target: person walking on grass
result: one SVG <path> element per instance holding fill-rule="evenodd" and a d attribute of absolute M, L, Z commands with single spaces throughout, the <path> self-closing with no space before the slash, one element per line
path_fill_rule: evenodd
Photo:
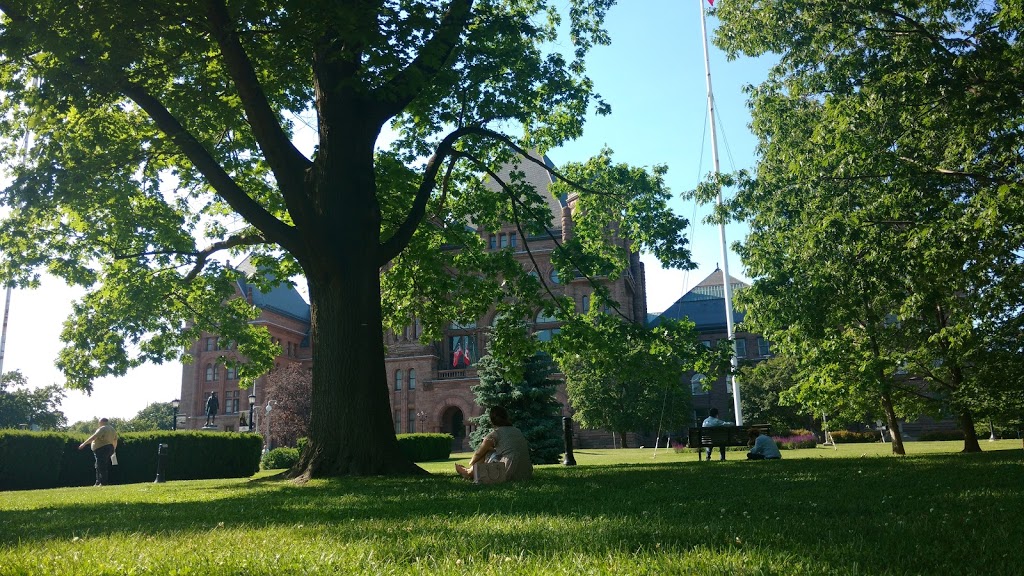
<path fill-rule="evenodd" d="M 751 448 L 747 455 L 747 460 L 760 460 L 781 459 L 781 454 L 775 441 L 769 436 L 755 429 L 752 429 L 748 432 L 749 444 Z"/>
<path fill-rule="evenodd" d="M 108 418 L 101 418 L 99 421 L 100 427 L 78 447 L 80 451 L 90 444 L 94 455 L 96 480 L 94 486 L 101 486 L 109 482 L 109 467 L 111 463 L 111 458 L 117 448 L 118 436 L 116 431 L 109 423 Z"/>
<path fill-rule="evenodd" d="M 713 407 L 709 411 L 709 416 L 702 422 L 702 427 L 714 427 L 731 425 L 730 422 L 719 419 L 718 416 L 719 412 L 717 408 Z M 726 448 L 724 445 L 720 447 L 720 459 L 725 461 L 726 457 L 725 454 Z M 707 461 L 710 461 L 713 450 L 713 446 L 706 449 Z"/>
<path fill-rule="evenodd" d="M 494 429 L 481 442 L 471 460 L 468 468 L 456 463 L 455 469 L 464 479 L 478 483 L 500 483 L 508 481 L 529 480 L 532 476 L 533 469 L 527 440 L 521 431 L 513 426 L 504 407 L 496 406 L 489 409 L 489 418 Z"/>

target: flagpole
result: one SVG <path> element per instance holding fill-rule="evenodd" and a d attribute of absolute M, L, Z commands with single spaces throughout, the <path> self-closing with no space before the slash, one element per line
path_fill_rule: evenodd
<path fill-rule="evenodd" d="M 10 305 L 13 287 L 9 283 L 6 288 L 6 294 L 4 312 L 3 316 L 2 331 L 0 331 L 0 378 L 3 374 L 3 365 L 5 353 L 5 349 Z"/>
<path fill-rule="evenodd" d="M 713 168 L 716 177 L 720 171 L 717 145 L 717 136 L 716 132 L 714 102 L 709 57 L 704 0 L 698 0 L 701 14 L 701 25 L 705 68 L 706 72 L 706 82 Z M 726 315 L 727 336 L 731 341 L 735 338 L 732 302 L 732 290 L 729 279 L 728 250 L 724 222 L 719 222 L 719 230 Z M 733 373 L 730 377 L 733 396 L 735 423 L 739 426 L 743 424 L 740 393 L 738 382 L 735 373 L 738 368 L 738 360 L 736 356 L 735 344 L 733 344 L 733 353 L 731 357 L 731 364 Z M 723 202 L 721 187 L 719 185 L 716 205 L 721 206 Z M 708 0 L 712 5 L 714 0 Z"/>

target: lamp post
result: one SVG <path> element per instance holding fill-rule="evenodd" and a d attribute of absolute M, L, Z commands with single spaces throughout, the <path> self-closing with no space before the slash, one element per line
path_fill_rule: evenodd
<path fill-rule="evenodd" d="M 248 395 L 249 407 L 249 432 L 258 431 L 255 425 L 254 419 L 256 399 L 256 395 L 254 390 Z"/>
<path fill-rule="evenodd" d="M 425 429 L 426 412 L 422 411 L 417 412 L 417 417 L 420 423 L 419 432 L 422 433 L 428 432 Z"/>
<path fill-rule="evenodd" d="M 267 403 L 265 407 L 266 419 L 266 440 L 265 447 L 266 451 L 272 450 L 271 423 L 271 413 L 273 404 L 276 404 L 276 402 L 268 399 Z"/>
<path fill-rule="evenodd" d="M 177 416 L 180 404 L 180 399 L 175 399 L 171 401 L 171 405 L 173 410 L 172 431 L 176 431 L 177 420 Z"/>

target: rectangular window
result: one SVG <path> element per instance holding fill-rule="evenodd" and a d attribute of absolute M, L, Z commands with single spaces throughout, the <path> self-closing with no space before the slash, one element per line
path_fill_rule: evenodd
<path fill-rule="evenodd" d="M 737 358 L 746 358 L 746 340 L 741 338 L 736 340 L 735 341 L 735 353 Z"/>
<path fill-rule="evenodd" d="M 227 390 L 225 393 L 225 404 L 224 413 L 229 414 L 234 414 L 239 412 L 240 400 L 240 390 Z"/>
<path fill-rule="evenodd" d="M 237 380 L 237 369 L 233 367 L 226 367 L 226 374 L 225 379 L 228 381 Z"/>
<path fill-rule="evenodd" d="M 408 390 L 416 390 L 416 374 L 415 369 L 409 369 L 408 374 Z"/>
<path fill-rule="evenodd" d="M 491 234 L 489 237 L 489 247 L 492 251 L 493 250 L 497 248 L 497 239 L 495 235 Z"/>
<path fill-rule="evenodd" d="M 395 374 L 394 385 L 394 391 L 402 391 L 402 386 L 403 374 L 402 370 L 396 370 Z"/>
<path fill-rule="evenodd" d="M 216 342 L 216 338 L 212 337 L 207 337 L 205 343 L 205 351 L 211 351 L 215 350 Z"/>
<path fill-rule="evenodd" d="M 585 313 L 589 312 L 590 308 L 590 296 L 586 295 L 582 297 L 582 311 Z"/>
<path fill-rule="evenodd" d="M 416 433 L 415 424 L 416 420 L 415 415 L 415 410 L 408 410 L 407 420 L 408 424 L 407 425 L 409 433 Z"/>
<path fill-rule="evenodd" d="M 761 337 L 758 337 L 757 341 L 758 345 L 758 352 L 760 357 L 766 357 L 770 355 L 770 347 L 768 341 Z"/>
<path fill-rule="evenodd" d="M 477 352 L 477 345 L 475 335 L 458 335 L 450 337 L 450 367 L 445 369 L 455 369 L 468 367 L 474 363 L 478 357 Z"/>
<path fill-rule="evenodd" d="M 712 341 L 710 340 L 702 340 L 701 343 L 703 346 L 709 349 L 712 348 Z"/>
<path fill-rule="evenodd" d="M 508 245 L 508 235 L 504 234 L 500 235 L 501 248 L 506 248 Z"/>
<path fill-rule="evenodd" d="M 517 233 L 513 232 L 509 234 L 509 244 L 512 248 L 516 248 L 517 246 Z"/>
<path fill-rule="evenodd" d="M 401 425 L 400 412 L 396 410 L 394 413 L 394 425 L 396 434 L 401 433 Z"/>

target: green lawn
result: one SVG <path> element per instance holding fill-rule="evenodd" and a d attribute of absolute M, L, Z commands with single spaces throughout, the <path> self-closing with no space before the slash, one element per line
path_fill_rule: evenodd
<path fill-rule="evenodd" d="M 644 449 L 577 451 L 578 467 L 547 466 L 538 468 L 534 481 L 524 485 L 474 486 L 455 477 L 450 461 L 424 465 L 438 474 L 422 478 L 343 479 L 296 485 L 265 473 L 253 479 L 198 481 L 0 493 L 0 574 L 542 574 L 1019 574 L 1024 528 L 1024 452 L 1019 441 L 983 442 L 984 454 L 958 455 L 959 443 L 908 443 L 908 458 L 889 457 L 887 445 L 865 444 L 785 452 L 782 462 L 745 462 L 742 453 L 730 453 L 728 462 L 697 462 L 694 453 Z"/>

